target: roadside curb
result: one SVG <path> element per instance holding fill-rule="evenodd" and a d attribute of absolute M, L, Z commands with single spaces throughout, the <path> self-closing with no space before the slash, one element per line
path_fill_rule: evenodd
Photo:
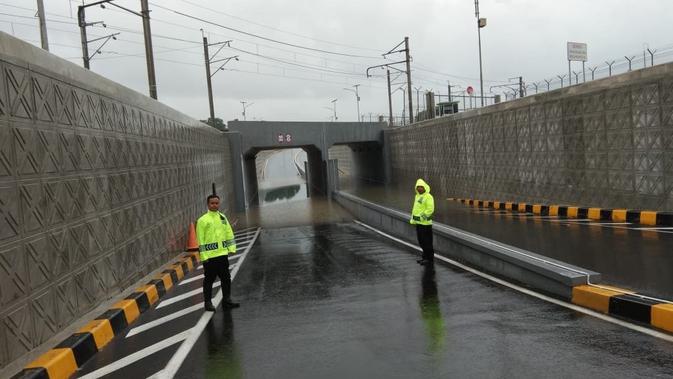
<path fill-rule="evenodd" d="M 613 287 L 590 285 L 581 285 L 573 288 L 572 303 L 584 307 L 606 314 L 620 318 L 645 324 L 673 333 L 673 304 L 657 299 L 635 293 L 631 291 Z"/>
<path fill-rule="evenodd" d="M 575 218 L 586 218 L 599 221 L 630 222 L 640 224 L 654 226 L 673 226 L 673 212 L 648 211 L 621 209 L 613 209 L 590 207 L 584 207 L 560 205 L 531 204 L 525 203 L 492 201 L 488 201 L 469 199 L 449 198 L 446 200 L 457 202 L 476 207 L 511 211 L 532 213 L 536 215 Z"/>
<path fill-rule="evenodd" d="M 116 336 L 123 334 L 130 325 L 143 313 L 149 309 L 186 275 L 197 267 L 199 260 L 199 252 L 188 252 L 144 285 L 140 286 L 131 294 L 116 303 L 109 309 L 54 347 L 27 365 L 22 371 L 15 375 L 11 379 L 65 379 L 69 378 L 90 359 L 101 350 Z"/>

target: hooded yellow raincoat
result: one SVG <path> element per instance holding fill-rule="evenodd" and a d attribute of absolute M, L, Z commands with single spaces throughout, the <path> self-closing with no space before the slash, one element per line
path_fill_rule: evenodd
<path fill-rule="evenodd" d="M 415 196 L 410 223 L 416 225 L 432 225 L 432 219 L 434 211 L 434 199 L 430 192 L 430 187 L 423 179 L 418 179 L 414 189 L 416 194 Z M 422 195 L 415 189 L 420 186 L 426 189 Z"/>

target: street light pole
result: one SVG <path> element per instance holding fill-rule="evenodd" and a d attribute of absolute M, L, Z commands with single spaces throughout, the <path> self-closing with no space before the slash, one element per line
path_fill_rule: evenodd
<path fill-rule="evenodd" d="M 388 90 L 389 110 L 389 126 L 393 128 L 393 120 L 392 101 L 391 82 L 390 71 L 391 70 L 387 69 L 387 82 Z"/>
<path fill-rule="evenodd" d="M 349 91 L 355 93 L 356 97 L 357 107 L 357 118 L 358 122 L 361 122 L 360 113 L 360 100 L 358 88 L 360 85 L 361 84 L 357 84 L 352 87 L 356 88 L 354 90 L 349 88 L 343 88 L 344 90 Z"/>
<path fill-rule="evenodd" d="M 247 104 L 247 102 L 245 101 L 240 101 L 241 105 L 242 103 L 243 110 L 242 114 L 244 118 L 244 122 L 245 121 L 247 120 L 246 113 L 246 109 L 252 106 L 254 103 Z"/>
<path fill-rule="evenodd" d="M 481 106 L 484 107 L 484 99 L 483 95 L 484 91 L 483 86 L 483 71 L 482 56 L 481 33 L 481 28 L 486 27 L 486 19 L 481 19 L 480 17 L 479 4 L 479 0 L 475 0 L 475 15 L 477 20 L 478 32 L 479 57 L 480 77 L 480 90 Z"/>
<path fill-rule="evenodd" d="M 334 99 L 331 101 L 333 105 L 334 117 L 335 123 L 338 120 L 336 108 L 336 103 L 338 99 Z"/>

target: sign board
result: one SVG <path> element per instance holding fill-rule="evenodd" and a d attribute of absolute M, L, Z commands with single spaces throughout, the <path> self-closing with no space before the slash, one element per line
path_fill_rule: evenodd
<path fill-rule="evenodd" d="M 474 92 L 474 88 L 472 86 L 468 86 L 467 89 L 467 91 L 468 95 L 472 95 Z"/>
<path fill-rule="evenodd" d="M 277 138 L 277 142 L 279 143 L 283 143 L 285 140 L 284 135 L 281 133 L 279 133 Z"/>
<path fill-rule="evenodd" d="M 586 62 L 588 59 L 588 55 L 587 44 L 585 43 L 567 42 L 567 57 L 568 61 L 577 61 Z"/>
<path fill-rule="evenodd" d="M 286 134 L 285 137 L 286 142 L 288 143 L 292 142 L 292 138 L 291 134 Z"/>

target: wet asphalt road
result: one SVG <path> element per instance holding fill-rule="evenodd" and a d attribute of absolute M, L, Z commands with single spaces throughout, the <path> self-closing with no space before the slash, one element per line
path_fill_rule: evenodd
<path fill-rule="evenodd" d="M 666 299 L 673 299 L 673 230 L 651 231 L 633 230 L 643 225 L 588 226 L 588 222 L 574 222 L 570 220 L 566 223 L 544 221 L 531 215 L 522 215 L 504 211 L 500 214 L 487 211 L 483 212 L 476 208 L 443 199 L 435 196 L 436 210 L 434 219 L 439 222 L 490 238 L 495 240 L 601 273 L 603 277 L 603 283 L 630 289 L 641 293 Z M 414 192 L 413 183 L 407 188 L 384 187 L 367 185 L 351 186 L 345 191 L 376 203 L 409 212 L 412 204 Z"/>
<path fill-rule="evenodd" d="M 669 377 L 673 372 L 673 345 L 588 316 L 544 302 L 493 284 L 473 275 L 438 263 L 434 273 L 417 265 L 414 253 L 352 223 L 263 230 L 259 240 L 243 264 L 233 286 L 233 295 L 243 306 L 231 313 L 217 312 L 178 372 L 178 378 L 509 378 L 554 378 L 583 377 L 602 378 Z"/>

